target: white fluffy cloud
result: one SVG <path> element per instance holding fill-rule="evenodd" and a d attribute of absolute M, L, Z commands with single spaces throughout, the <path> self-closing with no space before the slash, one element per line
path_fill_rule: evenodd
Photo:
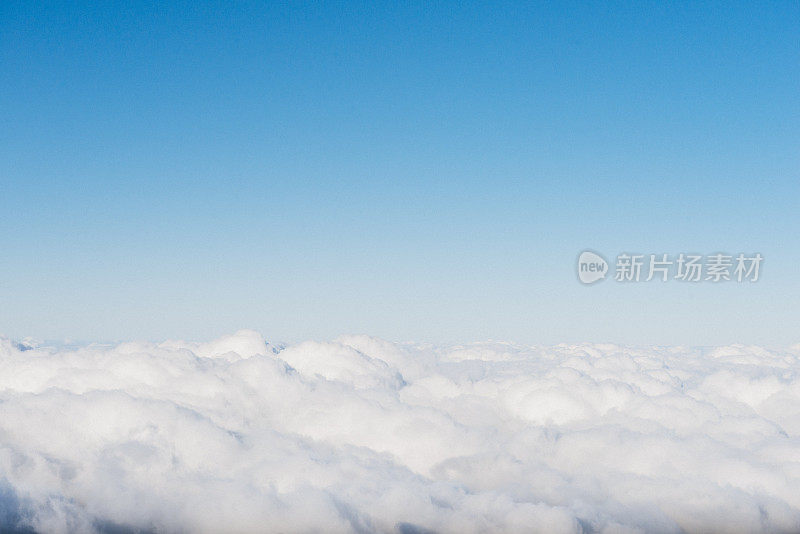
<path fill-rule="evenodd" d="M 270 346 L 257 332 L 243 331 L 209 343 L 127 343 L 65 350 L 0 340 L 0 531 L 75 532 L 519 532 L 715 532 L 800 531 L 800 345 L 781 351 L 739 345 L 705 350 L 681 348 L 631 348 L 597 344 L 532 347 L 495 343 L 442 347 L 395 344 L 364 336 L 348 336 L 329 343 L 306 342 L 286 348 Z"/>

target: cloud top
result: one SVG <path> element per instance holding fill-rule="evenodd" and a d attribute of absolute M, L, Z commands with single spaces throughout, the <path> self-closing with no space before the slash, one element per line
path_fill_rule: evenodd
<path fill-rule="evenodd" d="M 161 532 L 522 532 L 568 532 L 799 531 L 800 523 L 800 345 L 781 351 L 738 345 L 701 350 L 678 347 L 635 348 L 598 344 L 531 347 L 502 343 L 480 343 L 447 347 L 391 343 L 366 336 L 345 336 L 329 343 L 305 342 L 285 348 L 270 345 L 257 332 L 244 331 L 207 343 L 171 341 L 60 349 L 0 338 L 0 525 L 9 531 L 70 532 L 152 531 Z"/>

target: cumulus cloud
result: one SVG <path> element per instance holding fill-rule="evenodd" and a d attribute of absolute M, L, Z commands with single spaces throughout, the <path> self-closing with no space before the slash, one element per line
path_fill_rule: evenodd
<path fill-rule="evenodd" d="M 0 339 L 0 531 L 19 532 L 545 532 L 798 532 L 800 521 L 800 344 L 781 351 L 740 345 L 701 350 L 678 347 L 635 348 L 601 344 L 530 347 L 499 342 L 446 347 L 392 343 L 365 336 L 346 336 L 329 343 L 307 342 L 285 348 L 268 344 L 257 332 L 242 331 L 205 344 L 175 341 L 57 349 L 29 340 Z"/>

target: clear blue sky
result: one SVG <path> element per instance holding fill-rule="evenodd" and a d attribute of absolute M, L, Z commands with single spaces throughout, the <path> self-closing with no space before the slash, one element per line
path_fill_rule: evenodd
<path fill-rule="evenodd" d="M 51 339 L 211 338 L 246 326 L 285 342 L 363 332 L 391 339 L 441 342 L 498 339 L 535 343 L 590 341 L 675 344 L 758 343 L 776 345 L 800 342 L 800 2 L 559 3 L 280 4 L 244 3 L 1 3 L 0 20 L 0 334 Z M 766 258 L 757 284 L 578 284 L 574 258 L 586 247 L 606 253 L 759 252 Z"/>

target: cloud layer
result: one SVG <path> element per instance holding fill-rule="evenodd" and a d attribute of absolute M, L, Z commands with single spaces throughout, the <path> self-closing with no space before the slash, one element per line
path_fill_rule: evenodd
<path fill-rule="evenodd" d="M 595 344 L 530 347 L 495 342 L 446 347 L 390 343 L 365 336 L 346 336 L 329 343 L 307 342 L 284 348 L 270 345 L 256 332 L 242 331 L 209 343 L 163 342 L 57 349 L 0 339 L 0 531 L 75 532 L 522 532 L 721 532 L 800 532 L 800 345 L 779 351 L 737 345 L 703 350 L 674 347 L 633 348 Z"/>

